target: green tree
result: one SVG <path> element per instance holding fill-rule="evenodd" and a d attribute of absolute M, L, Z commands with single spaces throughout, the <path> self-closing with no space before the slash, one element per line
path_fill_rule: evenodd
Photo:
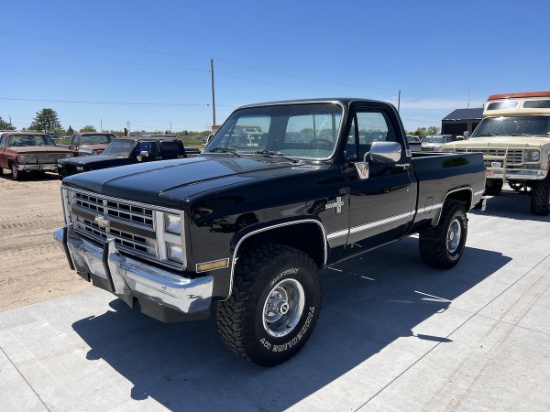
<path fill-rule="evenodd" d="M 9 123 L 3 120 L 1 116 L 0 117 L 0 130 L 15 130 L 15 127 L 11 124 L 11 120 Z"/>
<path fill-rule="evenodd" d="M 430 135 L 436 135 L 440 133 L 440 128 L 435 126 L 431 126 L 427 128 L 427 134 Z"/>
<path fill-rule="evenodd" d="M 413 134 L 417 136 L 421 136 L 436 135 L 440 133 L 440 128 L 435 126 L 431 126 L 427 128 L 423 127 L 419 127 Z"/>
<path fill-rule="evenodd" d="M 97 131 L 94 126 L 90 125 L 87 125 L 80 129 L 80 132 L 95 132 Z"/>
<path fill-rule="evenodd" d="M 62 128 L 56 112 L 50 108 L 45 108 L 41 111 L 36 113 L 36 116 L 28 129 L 33 130 L 39 130 L 45 132 L 53 132 L 57 130 Z"/>
<path fill-rule="evenodd" d="M 67 130 L 66 129 L 66 134 L 69 135 L 75 134 L 73 133 L 75 132 L 71 125 L 70 124 Z"/>

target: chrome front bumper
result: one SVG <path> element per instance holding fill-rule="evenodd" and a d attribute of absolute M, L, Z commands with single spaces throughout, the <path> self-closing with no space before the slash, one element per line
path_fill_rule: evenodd
<path fill-rule="evenodd" d="M 67 256 L 70 266 L 82 276 L 89 279 L 98 278 L 97 286 L 101 287 L 120 297 L 131 306 L 134 297 L 139 299 L 141 307 L 154 305 L 163 307 L 188 315 L 209 312 L 212 300 L 213 284 L 213 276 L 206 276 L 194 279 L 185 278 L 178 274 L 143 263 L 120 254 L 115 246 L 114 240 L 110 239 L 104 249 L 75 235 L 73 228 L 69 225 L 54 232 L 54 238 L 62 248 Z"/>
<path fill-rule="evenodd" d="M 57 164 L 47 164 L 33 163 L 31 164 L 20 164 L 16 166 L 18 171 L 57 171 Z"/>
<path fill-rule="evenodd" d="M 548 174 L 548 170 L 538 169 L 512 169 L 494 168 L 488 167 L 486 173 L 487 179 L 508 180 L 544 180 Z"/>

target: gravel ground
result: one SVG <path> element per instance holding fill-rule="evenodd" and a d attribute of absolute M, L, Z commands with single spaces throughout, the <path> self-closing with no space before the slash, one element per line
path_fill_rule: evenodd
<path fill-rule="evenodd" d="M 0 225 L 1 229 L 0 246 L 0 311 L 19 307 L 84 290 L 92 286 L 70 270 L 64 254 L 53 239 L 53 231 L 63 225 L 63 215 L 60 196 L 60 188 L 61 182 L 56 174 L 47 173 L 42 177 L 28 177 L 21 181 L 13 181 L 10 174 L 5 171 L 0 175 Z"/>

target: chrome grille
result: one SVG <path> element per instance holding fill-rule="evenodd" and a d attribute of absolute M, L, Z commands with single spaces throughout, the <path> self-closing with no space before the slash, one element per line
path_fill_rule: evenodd
<path fill-rule="evenodd" d="M 62 190 L 66 223 L 71 224 L 76 235 L 82 237 L 99 245 L 105 245 L 108 240 L 113 240 L 118 251 L 123 254 L 127 254 L 178 270 L 186 269 L 187 261 L 185 250 L 185 245 L 183 229 L 183 212 L 180 210 L 145 204 L 98 194 L 90 191 L 82 190 L 63 185 Z M 180 232 L 174 232 L 173 227 L 167 228 L 166 215 L 179 216 Z"/>
<path fill-rule="evenodd" d="M 28 163 L 54 164 L 57 163 L 57 158 L 65 158 L 66 156 L 65 154 L 55 153 L 36 153 L 32 154 L 25 154 Z"/>
<path fill-rule="evenodd" d="M 158 260 L 157 244 L 154 221 L 154 211 L 144 206 L 88 193 L 73 192 L 73 211 L 71 219 L 76 232 L 101 244 L 105 243 L 108 238 L 113 238 L 119 250 Z M 96 216 L 105 217 L 109 224 L 101 226 L 94 220 Z"/>
<path fill-rule="evenodd" d="M 99 197 L 76 192 L 76 200 L 75 204 L 91 211 L 99 213 L 106 216 L 110 216 L 123 221 L 134 224 L 144 225 L 150 229 L 154 229 L 153 220 L 153 211 L 142 206 L 138 206 L 123 202 L 103 199 Z"/>
<path fill-rule="evenodd" d="M 523 164 L 523 150 L 519 149 L 514 150 L 498 149 L 456 149 L 457 152 L 479 152 L 483 154 L 485 163 L 485 166 L 490 166 L 492 161 L 506 161 L 507 165 L 519 165 Z"/>
<path fill-rule="evenodd" d="M 118 249 L 125 249 L 128 251 L 134 251 L 149 255 L 156 258 L 155 247 L 156 242 L 152 238 L 148 238 L 144 236 L 140 236 L 134 233 L 110 227 L 108 228 L 103 228 L 93 221 L 92 221 L 81 216 L 75 215 L 73 223 L 76 231 L 98 242 L 103 243 L 107 240 L 108 237 L 113 238 L 116 244 Z"/>

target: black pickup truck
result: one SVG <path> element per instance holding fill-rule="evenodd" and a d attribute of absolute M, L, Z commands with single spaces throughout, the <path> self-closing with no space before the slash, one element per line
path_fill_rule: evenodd
<path fill-rule="evenodd" d="M 67 159 L 60 159 L 57 163 L 57 169 L 61 178 L 82 172 L 118 166 L 128 165 L 137 163 L 196 156 L 200 153 L 199 148 L 189 147 L 184 147 L 180 139 L 175 136 L 167 135 L 150 135 L 133 138 L 118 138 L 111 141 L 101 154 L 96 155 L 80 156 Z"/>
<path fill-rule="evenodd" d="M 411 153 L 399 115 L 393 106 L 384 102 L 356 99 L 317 99 L 313 100 L 257 104 L 238 108 L 227 120 L 199 156 L 185 160 L 180 159 L 101 170 L 65 178 L 61 189 L 66 225 L 53 234 L 67 255 L 70 267 L 93 284 L 114 294 L 132 307 L 138 302 L 141 312 L 165 322 L 206 318 L 215 307 L 220 337 L 233 352 L 250 361 L 267 366 L 279 364 L 299 352 L 310 336 L 319 316 L 321 301 L 319 269 L 418 232 L 420 256 L 430 266 L 451 269 L 463 255 L 468 230 L 466 212 L 483 201 L 485 170 L 481 153 Z M 244 125 L 253 125 L 263 132 L 247 135 Z"/>

